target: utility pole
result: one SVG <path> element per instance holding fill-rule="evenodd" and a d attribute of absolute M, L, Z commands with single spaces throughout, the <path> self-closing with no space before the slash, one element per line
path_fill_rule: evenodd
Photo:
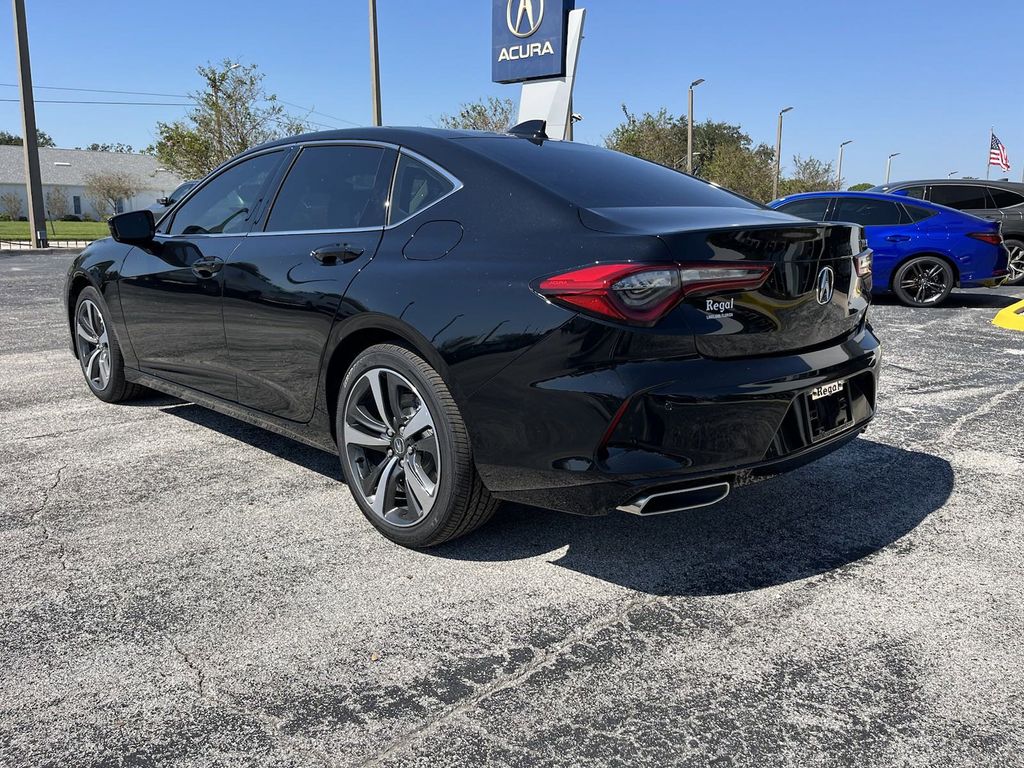
<path fill-rule="evenodd" d="M 378 45 L 377 23 L 376 0 L 369 0 L 370 61 L 371 69 L 372 112 L 373 126 L 382 126 Z"/>
<path fill-rule="evenodd" d="M 783 122 L 783 115 L 794 108 L 790 106 L 780 110 L 778 115 L 777 138 L 775 152 L 775 172 L 773 178 L 773 184 L 772 199 L 777 199 L 780 180 L 781 166 L 781 149 Z"/>
<path fill-rule="evenodd" d="M 19 78 L 22 109 L 23 143 L 30 232 L 30 240 L 32 248 L 48 248 L 40 169 L 37 142 L 37 130 L 34 109 L 34 102 L 24 0 L 12 0 L 17 54 L 19 61 Z"/>
<path fill-rule="evenodd" d="M 841 191 L 842 179 L 842 169 L 845 146 L 852 142 L 854 140 L 846 140 L 840 144 L 837 168 L 837 191 Z"/>
<path fill-rule="evenodd" d="M 899 152 L 888 154 L 886 168 L 886 172 L 885 183 L 888 184 L 890 180 L 890 175 L 892 159 L 902 153 Z"/>
<path fill-rule="evenodd" d="M 694 88 L 705 82 L 703 78 L 691 82 L 688 92 L 687 133 L 687 173 L 693 175 L 693 129 L 694 107 Z"/>

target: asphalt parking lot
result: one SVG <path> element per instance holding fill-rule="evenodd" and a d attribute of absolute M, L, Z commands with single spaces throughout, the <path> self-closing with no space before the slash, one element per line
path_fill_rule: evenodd
<path fill-rule="evenodd" d="M 868 433 L 843 450 L 790 475 L 739 490 L 718 507 L 660 518 L 576 518 L 523 507 L 508 508 L 478 534 L 426 553 L 402 550 L 376 534 L 352 502 L 333 457 L 180 401 L 158 397 L 123 406 L 106 405 L 90 395 L 67 348 L 60 300 L 67 255 L 0 255 L 0 560 L 0 765 L 581 765 L 929 765 L 997 766 L 1024 765 L 1024 333 L 993 327 L 994 313 L 1024 296 L 1024 289 L 961 292 L 944 308 L 921 312 L 881 301 L 872 316 L 886 350 L 878 418 Z"/>

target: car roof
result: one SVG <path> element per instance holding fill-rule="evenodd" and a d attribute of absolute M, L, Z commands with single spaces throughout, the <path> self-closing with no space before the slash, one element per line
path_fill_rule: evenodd
<path fill-rule="evenodd" d="M 509 135 L 487 131 L 463 130 L 440 128 L 410 127 L 359 127 L 313 132 L 291 136 L 271 141 L 250 149 L 242 154 L 247 154 L 279 146 L 287 146 L 298 143 L 321 141 L 374 141 L 398 145 L 415 144 L 425 141 L 450 140 L 464 138 L 487 136 L 505 136 Z"/>
<path fill-rule="evenodd" d="M 912 186 L 943 185 L 959 185 L 992 187 L 1004 189 L 1024 194 L 1024 183 L 998 180 L 967 179 L 946 178 L 942 179 L 930 179 L 903 181 L 875 186 L 871 190 L 894 189 L 900 189 Z"/>
<path fill-rule="evenodd" d="M 822 197 L 858 197 L 896 202 L 907 203 L 909 199 L 905 196 L 871 191 L 837 191 L 825 191 L 797 193 L 780 198 L 773 202 L 780 204 L 794 200 Z M 944 206 L 936 205 L 926 201 L 913 198 L 912 204 L 920 204 L 932 208 L 944 208 Z"/>

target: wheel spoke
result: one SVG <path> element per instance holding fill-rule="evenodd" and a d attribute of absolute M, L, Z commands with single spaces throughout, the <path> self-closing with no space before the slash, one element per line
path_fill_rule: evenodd
<path fill-rule="evenodd" d="M 77 324 L 76 331 L 80 338 L 93 345 L 97 345 L 101 339 L 90 329 L 86 327 L 81 318 Z"/>
<path fill-rule="evenodd" d="M 398 457 L 391 457 L 379 466 L 376 473 L 378 475 L 376 480 L 374 494 L 371 500 L 372 510 L 382 518 L 388 510 L 385 507 L 387 497 L 393 488 L 397 475 Z"/>
<path fill-rule="evenodd" d="M 401 430 L 401 435 L 407 439 L 412 438 L 427 427 L 432 427 L 433 423 L 428 410 L 425 404 L 421 403 L 419 407 L 410 419 Z"/>
<path fill-rule="evenodd" d="M 379 434 L 374 434 L 367 432 L 355 425 L 346 424 L 344 431 L 344 440 L 346 444 L 372 448 L 386 448 L 390 445 L 390 441 L 386 436 Z M 380 430 L 383 433 L 383 424 Z"/>
<path fill-rule="evenodd" d="M 382 371 L 374 371 L 368 378 L 369 385 L 373 396 L 374 402 L 380 418 L 385 425 L 391 425 L 393 421 L 393 416 L 389 414 L 385 406 L 385 400 L 381 385 L 380 379 L 382 375 L 387 375 Z"/>
<path fill-rule="evenodd" d="M 400 380 L 395 376 L 385 372 L 384 376 L 386 385 L 386 391 L 391 420 L 396 425 L 403 415 L 401 405 L 401 399 L 399 390 Z"/>
<path fill-rule="evenodd" d="M 405 478 L 407 491 L 424 513 L 430 510 L 433 504 L 436 485 L 422 477 L 421 470 L 415 461 L 410 460 L 406 464 Z"/>
<path fill-rule="evenodd" d="M 96 377 L 93 373 L 93 369 L 99 358 L 102 352 L 102 347 L 96 347 L 90 355 L 84 367 L 87 377 L 95 381 Z"/>

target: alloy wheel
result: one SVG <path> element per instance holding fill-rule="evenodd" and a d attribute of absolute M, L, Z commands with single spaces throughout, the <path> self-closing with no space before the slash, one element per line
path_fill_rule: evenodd
<path fill-rule="evenodd" d="M 86 299 L 80 303 L 76 316 L 76 338 L 79 358 L 83 372 L 93 388 L 100 391 L 105 389 L 110 381 L 111 369 L 110 349 L 108 332 L 100 309 L 92 300 Z"/>
<path fill-rule="evenodd" d="M 1007 283 L 1013 284 L 1017 284 L 1024 280 L 1024 246 L 1016 245 L 1008 246 L 1008 270 Z"/>
<path fill-rule="evenodd" d="M 900 285 L 907 295 L 920 304 L 927 304 L 934 303 L 940 300 L 946 295 L 948 288 L 948 273 L 944 263 L 935 259 L 923 258 L 915 261 L 909 265 L 900 278 Z"/>
<path fill-rule="evenodd" d="M 375 516 L 396 527 L 411 527 L 423 521 L 436 503 L 442 468 L 436 427 L 426 403 L 416 386 L 402 375 L 388 368 L 376 367 L 363 372 L 352 386 L 345 405 L 342 441 L 350 475 L 356 482 L 352 491 L 359 494 Z"/>

